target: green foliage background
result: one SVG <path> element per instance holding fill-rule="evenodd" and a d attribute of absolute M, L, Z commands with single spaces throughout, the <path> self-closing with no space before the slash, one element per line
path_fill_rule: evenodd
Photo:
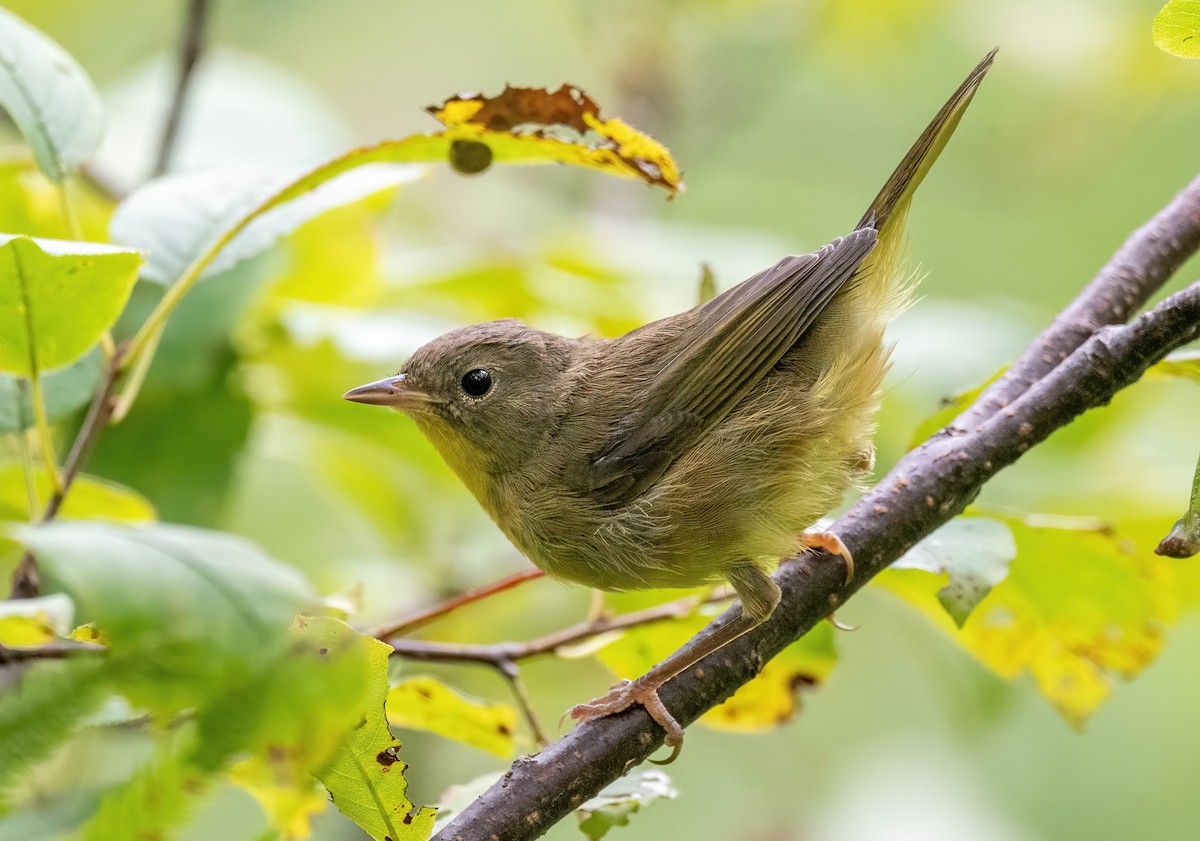
<path fill-rule="evenodd" d="M 457 91 L 573 82 L 668 145 L 685 170 L 688 192 L 671 202 L 644 186 L 565 168 L 497 169 L 469 180 L 438 168 L 426 179 L 315 219 L 272 251 L 200 286 L 173 319 L 140 401 L 124 423 L 107 432 L 88 472 L 126 484 L 153 501 L 162 519 L 240 533 L 301 570 L 324 594 L 360 585 L 366 626 L 525 565 L 405 420 L 338 401 L 345 388 L 391 373 L 421 341 L 454 324 L 512 315 L 561 332 L 614 332 L 692 305 L 704 260 L 722 289 L 790 252 L 814 249 L 852 224 L 917 133 L 970 66 L 995 43 L 1003 49 L 967 120 L 915 203 L 910 235 L 925 298 L 895 325 L 896 360 L 878 439 L 881 471 L 894 461 L 940 398 L 984 378 L 1019 351 L 1123 240 L 1200 169 L 1200 66 L 1161 53 L 1149 38 L 1155 5 L 1124 0 L 1019 2 L 835 0 L 823 2 L 472 2 L 400 4 L 375 0 L 241 0 L 217 3 L 214 29 L 178 166 L 310 161 L 357 145 L 434 128 L 419 108 Z M 1193 838 L 1200 816 L 1192 785 L 1200 768 L 1200 724 L 1191 701 L 1200 690 L 1200 621 L 1184 611 L 1158 660 L 1135 682 L 1120 686 L 1079 735 L 1038 695 L 1028 677 L 1009 682 L 986 670 L 922 615 L 881 589 L 871 589 L 838 614 L 863 630 L 838 636 L 839 665 L 793 723 L 763 736 L 695 729 L 670 776 L 682 795 L 637 815 L 628 837 L 892 838 L 903 828 L 925 839 Z M 1183 511 L 1199 441 L 1200 392 L 1192 381 L 1162 379 L 1141 384 L 1040 447 L 987 487 L 984 506 L 1100 518 L 1147 551 Z M 92 75 L 107 100 L 109 133 L 97 165 L 121 179 L 141 178 L 160 123 L 182 6 L 148 0 L 10 0 L 5 5 L 59 41 Z M 589 594 L 540 581 L 444 620 L 434 637 L 477 641 L 527 638 L 579 620 Z M 80 809 L 97 786 L 125 776 L 153 751 L 147 735 L 121 730 L 84 735 L 25 784 L 35 793 L 77 788 Z M 403 733 L 412 801 L 432 804 L 446 786 L 504 767 L 497 758 L 426 733 Z M 526 668 L 531 696 L 546 721 L 606 686 L 610 675 L 595 661 L 550 659 Z M 258 805 L 239 788 L 221 784 L 203 802 L 182 839 L 255 838 L 265 827 Z M 434 673 L 475 696 L 507 700 L 506 688 L 489 670 L 398 665 L 404 675 Z M 39 205 L 34 187 L 27 207 L 0 203 L 0 230 L 40 219 L 37 235 L 66 238 L 52 193 Z M 1169 570 L 1184 603 L 1200 594 L 1200 563 L 1176 561 Z M 318 817 L 315 839 L 361 839 L 351 822 L 331 810 Z M 105 210 L 84 195 L 84 229 L 103 237 Z M 130 308 L 144 315 L 161 291 L 140 284 Z M 578 837 L 566 821 L 550 837 Z"/>

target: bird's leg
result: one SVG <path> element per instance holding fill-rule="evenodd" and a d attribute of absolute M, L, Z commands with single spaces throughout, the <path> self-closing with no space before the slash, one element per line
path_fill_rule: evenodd
<path fill-rule="evenodd" d="M 641 704 L 655 721 L 667 732 L 663 743 L 673 749 L 669 758 L 655 764 L 669 764 L 678 756 L 685 732 L 667 710 L 658 695 L 658 689 L 668 681 L 701 660 L 754 628 L 771 615 L 780 599 L 780 590 L 774 580 L 758 567 L 747 564 L 733 569 L 726 577 L 741 599 L 741 615 L 726 624 L 716 627 L 693 645 L 674 654 L 635 680 L 622 680 L 613 685 L 607 694 L 588 703 L 575 706 L 568 713 L 573 720 L 582 721 L 618 713 L 636 704 Z"/>
<path fill-rule="evenodd" d="M 844 560 L 847 572 L 845 581 L 847 585 L 853 578 L 854 572 L 854 562 L 851 553 L 839 537 L 831 532 L 804 532 L 801 537 L 801 545 L 806 548 L 826 550 L 831 554 L 840 556 Z"/>

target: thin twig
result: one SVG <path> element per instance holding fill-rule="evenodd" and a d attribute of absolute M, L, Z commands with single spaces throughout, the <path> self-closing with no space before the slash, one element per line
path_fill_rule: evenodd
<path fill-rule="evenodd" d="M 1011 404 L 994 413 L 978 427 L 953 436 L 937 435 L 904 457 L 888 475 L 831 527 L 856 556 L 856 577 L 847 585 L 842 562 L 826 553 L 799 558 L 782 566 L 776 577 L 784 596 L 769 620 L 664 685 L 659 696 L 676 720 L 686 725 L 728 697 L 787 645 L 804 634 L 910 547 L 962 511 L 991 477 L 1086 410 L 1106 403 L 1170 351 L 1200 335 L 1200 287 L 1199 283 L 1169 298 L 1128 326 L 1103 328 Z M 536 756 L 520 759 L 500 780 L 450 821 L 435 838 L 470 841 L 500 837 L 512 841 L 536 838 L 633 765 L 645 760 L 662 744 L 664 731 L 637 705 L 622 713 L 586 721 Z M 736 618 L 735 609 L 726 612 L 684 646 L 694 647 L 717 627 Z"/>
<path fill-rule="evenodd" d="M 411 659 L 444 662 L 478 662 L 500 667 L 503 663 L 519 663 L 536 657 L 553 653 L 562 648 L 606 633 L 683 617 L 693 612 L 699 605 L 727 600 L 733 597 L 722 589 L 701 600 L 691 596 L 641 610 L 613 617 L 603 615 L 567 627 L 529 641 L 513 641 L 484 644 L 465 644 L 403 639 L 387 641 L 397 655 Z"/>
<path fill-rule="evenodd" d="M 490 597 L 526 582 L 543 577 L 545 573 L 535 568 L 530 568 L 513 574 L 490 584 L 467 591 L 428 608 L 418 611 L 391 624 L 377 630 L 371 635 L 381 640 L 409 633 L 447 614 L 468 604 Z"/>
<path fill-rule="evenodd" d="M 102 375 L 84 420 L 63 466 L 61 485 L 54 490 L 42 516 L 42 522 L 50 521 L 58 514 L 67 495 L 93 448 L 98 437 L 107 424 L 112 412 L 114 393 L 120 374 L 120 367 L 125 344 L 118 346 L 107 360 Z M 38 594 L 40 584 L 35 557 L 27 550 L 14 573 L 10 599 L 31 598 Z"/>
<path fill-rule="evenodd" d="M 1130 236 L 1077 297 L 1029 347 L 1019 359 L 946 429 L 953 435 L 976 428 L 994 413 L 1008 405 L 1070 355 L 1099 329 L 1108 324 L 1123 323 L 1149 299 L 1200 246 L 1200 179 L 1199 175 L 1158 213 Z"/>
<path fill-rule="evenodd" d="M 203 50 L 206 19 L 208 15 L 208 0 L 188 0 L 188 10 L 179 57 L 179 63 L 175 89 L 161 135 L 156 162 L 152 174 L 154 178 L 167 172 L 176 144 L 179 128 L 189 95 L 194 71 Z"/>
<path fill-rule="evenodd" d="M 547 746 L 549 741 L 533 708 L 530 696 L 525 685 L 518 665 L 510 661 L 497 666 L 498 670 L 508 682 L 515 698 L 528 724 L 537 744 L 539 750 Z"/>

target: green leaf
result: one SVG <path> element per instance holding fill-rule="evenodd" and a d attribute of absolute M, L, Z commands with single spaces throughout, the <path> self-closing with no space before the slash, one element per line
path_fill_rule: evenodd
<path fill-rule="evenodd" d="M 96 349 L 80 358 L 77 362 L 52 372 L 42 377 L 43 396 L 48 420 L 51 424 L 71 415 L 88 405 L 100 380 L 102 364 L 102 354 Z M 34 424 L 34 414 L 29 389 L 19 386 L 20 378 L 9 374 L 0 374 L 0 436 L 31 428 Z"/>
<path fill-rule="evenodd" d="M 1162 50 L 1173 55 L 1188 58 L 1200 58 L 1200 0 L 1171 0 L 1154 16 L 1152 32 L 1154 43 Z"/>
<path fill-rule="evenodd" d="M 1200 383 L 1200 350 L 1184 350 L 1174 352 L 1148 369 L 1144 377 L 1155 379 L 1183 377 Z M 1200 0 L 1197 0 L 1197 6 L 1200 7 Z"/>
<path fill-rule="evenodd" d="M 129 700 L 166 714 L 198 705 L 223 694 L 273 660 L 287 644 L 287 630 L 296 612 L 317 601 L 315 593 L 297 571 L 274 560 L 248 541 L 225 534 L 172 525 L 121 526 L 88 522 L 61 521 L 39 526 L 20 526 L 15 534 L 37 557 L 47 592 L 67 592 L 75 601 L 80 622 L 94 622 L 111 644 L 105 658 Z"/>
<path fill-rule="evenodd" d="M 0 692 L 0 792 L 12 785 L 23 771 L 36 762 L 48 757 L 53 750 L 69 738 L 80 721 L 99 707 L 108 689 L 103 672 L 103 665 L 98 658 L 86 659 L 81 658 L 64 662 L 40 663 L 13 677 L 16 682 Z M 0 812 L 5 811 L 0 801 Z"/>
<path fill-rule="evenodd" d="M 514 752 L 513 738 L 517 721 L 516 711 L 507 704 L 488 704 L 465 697 L 433 677 L 413 677 L 400 682 L 388 692 L 386 708 L 389 723 L 396 727 L 429 731 L 504 758 L 512 756 Z"/>
<path fill-rule="evenodd" d="M 615 826 L 628 826 L 631 816 L 657 801 L 676 798 L 677 793 L 669 778 L 663 771 L 639 769 L 629 775 L 618 779 L 582 805 L 576 810 L 580 831 L 592 841 L 602 838 Z"/>
<path fill-rule="evenodd" d="M 428 807 L 415 808 L 407 796 L 408 784 L 403 775 L 408 765 L 399 758 L 400 743 L 388 730 L 385 707 L 388 691 L 387 662 L 392 649 L 382 642 L 364 637 L 364 644 L 371 669 L 368 698 L 361 712 L 361 723 L 327 763 L 314 773 L 329 791 L 336 806 L 377 841 L 424 841 L 432 832 L 436 810 Z"/>
<path fill-rule="evenodd" d="M 922 420 L 913 432 L 908 447 L 910 449 L 914 448 L 948 425 L 974 402 L 986 388 L 1003 376 L 1009 367 L 1005 365 L 981 383 L 943 399 L 937 411 Z"/>
<path fill-rule="evenodd" d="M 148 522 L 156 519 L 156 513 L 150 502 L 132 490 L 102 479 L 81 475 L 75 479 L 71 492 L 66 498 L 60 512 L 61 518 L 138 522 Z M 21 464 L 0 465 L 0 520 L 27 521 L 33 519 L 28 511 L 28 498 L 24 473 Z M 43 510 L 52 492 L 51 481 L 42 465 L 35 468 L 34 481 L 39 513 Z"/>
<path fill-rule="evenodd" d="M 1016 557 L 1017 549 L 1011 530 L 1004 522 L 984 517 L 960 517 L 948 523 L 920 542 L 892 565 L 891 570 L 923 570 L 940 577 L 946 576 L 950 581 L 936 592 L 938 601 L 960 627 L 992 588 L 1007 576 L 1011 561 Z"/>
<path fill-rule="evenodd" d="M 141 258 L 137 252 L 100 244 L 33 239 L 0 235 L 0 371 L 27 376 L 74 362 L 98 342 L 103 332 L 112 326 L 130 294 Z"/>
<path fill-rule="evenodd" d="M 270 199 L 292 180 L 271 169 L 236 168 L 168 176 L 154 181 L 135 191 L 119 205 L 110 222 L 111 239 L 144 249 L 149 256 L 141 275 L 144 279 L 169 286 L 230 227 Z M 419 177 L 419 170 L 410 166 L 382 163 L 347 172 L 257 216 L 227 244 L 202 272 L 202 278 L 218 274 L 270 248 L 276 241 L 312 219 L 336 207 L 351 204 Z"/>
<path fill-rule="evenodd" d="M 92 156 L 99 144 L 103 133 L 103 111 L 99 96 L 88 76 L 69 54 L 42 33 L 10 12 L 0 8 L 0 104 L 9 114 L 29 144 L 43 173 L 55 182 L 59 182 Z"/>

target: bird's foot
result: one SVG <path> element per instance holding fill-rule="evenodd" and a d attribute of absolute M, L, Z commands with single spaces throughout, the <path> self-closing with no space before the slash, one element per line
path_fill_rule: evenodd
<path fill-rule="evenodd" d="M 846 576 L 845 583 L 849 583 L 853 579 L 854 571 L 854 563 L 853 558 L 849 550 L 838 536 L 830 532 L 805 532 L 801 538 L 802 545 L 806 548 L 822 549 L 827 551 L 831 554 L 840 556 L 844 560 L 846 568 Z"/>
<path fill-rule="evenodd" d="M 666 709 L 658 695 L 658 690 L 661 684 L 645 683 L 640 679 L 632 681 L 623 679 L 612 685 L 608 693 L 587 703 L 574 706 L 567 714 L 574 720 L 580 722 L 621 712 L 636 704 L 642 705 L 654 721 L 667 732 L 663 743 L 672 749 L 671 755 L 665 760 L 652 762 L 663 765 L 673 762 L 680 752 L 684 736 L 683 729 Z"/>

